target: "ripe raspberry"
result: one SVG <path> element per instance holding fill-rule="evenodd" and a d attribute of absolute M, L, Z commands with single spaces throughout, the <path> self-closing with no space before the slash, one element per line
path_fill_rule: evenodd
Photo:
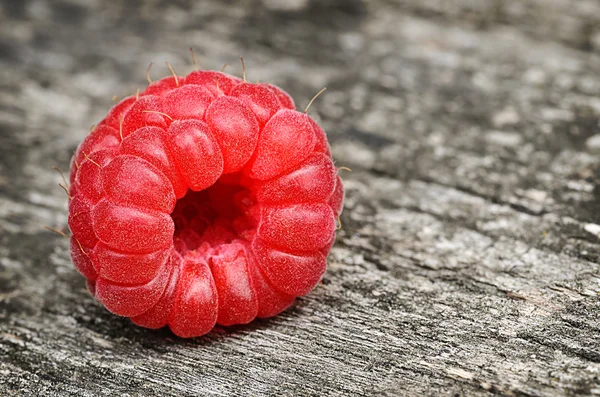
<path fill-rule="evenodd" d="M 325 272 L 326 259 L 335 237 L 335 219 L 342 210 L 343 186 L 332 161 L 325 133 L 308 115 L 297 111 L 289 95 L 271 84 L 252 84 L 220 72 L 196 70 L 185 77 L 173 76 L 152 83 L 139 96 L 126 98 L 116 105 L 80 145 L 72 160 L 69 217 L 72 261 L 87 281 L 91 292 L 113 313 L 131 318 L 134 323 L 149 328 L 168 326 L 180 337 L 198 336 L 210 331 L 216 323 L 227 325 L 248 323 L 257 317 L 274 316 L 291 305 L 296 296 L 308 294 Z"/>

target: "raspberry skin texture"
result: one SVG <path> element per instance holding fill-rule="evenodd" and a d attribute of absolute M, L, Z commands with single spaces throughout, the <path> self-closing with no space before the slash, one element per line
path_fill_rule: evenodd
<path fill-rule="evenodd" d="M 343 184 L 333 163 L 325 132 L 309 115 L 295 110 L 294 102 L 286 92 L 271 84 L 253 84 L 221 72 L 195 71 L 186 76 L 172 76 L 153 82 L 142 92 L 119 102 L 80 144 L 71 161 L 69 216 L 71 255 L 75 267 L 86 279 L 89 291 L 112 313 L 130 318 L 137 325 L 153 329 L 167 326 L 179 337 L 196 337 L 208 332 L 217 324 L 225 326 L 248 323 L 254 319 L 275 316 L 290 306 L 296 297 L 308 294 L 321 279 L 326 269 L 326 259 L 335 240 L 336 220 L 342 211 L 344 195 Z"/>

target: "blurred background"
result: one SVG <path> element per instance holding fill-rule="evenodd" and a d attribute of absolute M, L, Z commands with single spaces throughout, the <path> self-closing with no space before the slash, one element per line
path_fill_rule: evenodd
<path fill-rule="evenodd" d="M 526 190 L 556 191 L 540 173 L 550 170 L 560 174 L 562 165 L 552 156 L 564 149 L 598 150 L 600 138 L 590 139 L 598 134 L 599 105 L 600 4 L 593 0 L 554 0 L 420 1 L 403 0 L 281 0 L 200 1 L 0 0 L 0 53 L 2 174 L 21 195 L 32 186 L 56 184 L 58 177 L 31 164 L 57 165 L 67 170 L 70 155 L 91 125 L 98 122 L 113 103 L 112 98 L 130 95 L 146 86 L 145 71 L 150 62 L 155 62 L 150 74 L 154 80 L 169 74 L 165 60 L 181 75 L 193 70 L 189 49 L 193 47 L 202 68 L 218 70 L 227 62 L 229 73 L 242 75 L 238 59 L 241 54 L 247 62 L 249 79 L 275 83 L 291 93 L 300 109 L 325 85 L 328 89 L 311 110 L 311 114 L 323 123 L 332 143 L 337 164 L 380 172 L 401 179 L 420 178 L 463 187 L 487 196 L 495 195 L 527 207 L 539 205 Z M 569 201 L 571 191 L 558 191 L 559 200 Z M 599 221 L 594 203 L 585 214 Z"/>

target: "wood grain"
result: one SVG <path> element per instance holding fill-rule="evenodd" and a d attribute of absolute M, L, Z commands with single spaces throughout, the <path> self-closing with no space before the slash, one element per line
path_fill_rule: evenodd
<path fill-rule="evenodd" d="M 547 396 L 600 394 L 600 4 L 594 0 L 514 1 L 371 0 L 153 1 L 22 0 L 0 3 L 0 395 L 257 396 L 470 395 Z M 242 327 L 220 328 L 198 340 L 179 340 L 166 330 L 147 331 L 108 313 L 86 293 L 84 282 L 69 262 L 68 241 L 43 229 L 43 224 L 66 230 L 66 200 L 53 165 L 67 170 L 71 154 L 88 130 L 110 108 L 112 96 L 126 96 L 145 86 L 145 69 L 153 61 L 152 78 L 168 75 L 165 59 L 182 75 L 193 69 L 188 47 L 193 46 L 202 68 L 217 69 L 229 62 L 228 72 L 242 74 L 236 57 L 245 57 L 249 79 L 272 82 L 291 92 L 299 109 L 326 84 L 329 90 L 314 103 L 309 113 L 321 121 L 329 135 L 336 164 L 354 169 L 344 174 L 347 192 L 343 229 L 329 259 L 329 269 L 321 285 L 281 316 Z"/>

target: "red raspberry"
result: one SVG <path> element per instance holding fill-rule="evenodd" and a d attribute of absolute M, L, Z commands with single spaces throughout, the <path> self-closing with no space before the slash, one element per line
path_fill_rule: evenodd
<path fill-rule="evenodd" d="M 91 292 L 113 313 L 131 318 L 134 323 L 149 328 L 168 326 L 180 337 L 198 336 L 210 331 L 216 323 L 227 325 L 248 323 L 257 317 L 274 316 L 291 305 L 295 297 L 306 294 L 318 283 L 326 268 L 326 259 L 335 237 L 335 219 L 342 210 L 343 186 L 332 161 L 325 133 L 308 115 L 297 111 L 289 95 L 271 84 L 252 84 L 220 72 L 196 70 L 185 77 L 173 76 L 152 83 L 139 96 L 126 98 L 116 105 L 80 145 L 74 156 L 71 168 L 69 223 L 72 232 L 71 253 L 74 264 L 87 281 Z"/>

